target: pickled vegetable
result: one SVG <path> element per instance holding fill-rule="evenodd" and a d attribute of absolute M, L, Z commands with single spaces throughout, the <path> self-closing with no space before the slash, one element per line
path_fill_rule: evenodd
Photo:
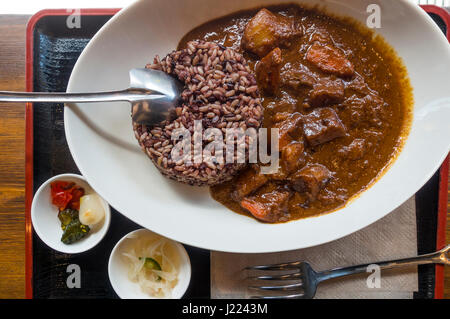
<path fill-rule="evenodd" d="M 66 209 L 62 211 L 61 210 L 58 214 L 58 217 L 61 222 L 61 227 L 63 231 L 66 230 L 67 226 L 73 221 L 78 219 L 79 214 L 77 210 L 70 209 Z"/>
<path fill-rule="evenodd" d="M 79 186 L 72 182 L 62 181 L 56 181 L 51 183 L 51 194 L 52 204 L 58 207 L 59 211 L 62 211 L 68 208 L 79 210 L 80 206 L 80 199 L 84 194 L 85 192 L 83 188 Z"/>
<path fill-rule="evenodd" d="M 105 211 L 102 202 L 101 198 L 96 194 L 85 195 L 85 196 L 81 197 L 80 202 L 80 211 L 79 218 L 82 224 L 89 225 L 91 226 L 99 223 L 103 219 L 105 215 Z"/>
<path fill-rule="evenodd" d="M 62 236 L 61 241 L 65 244 L 71 244 L 78 241 L 87 236 L 90 230 L 89 226 L 85 225 L 84 225 L 80 222 L 78 218 L 77 218 L 73 220 L 67 225 L 67 226 Z"/>
<path fill-rule="evenodd" d="M 149 270 L 154 270 L 161 271 L 162 269 L 160 265 L 155 259 L 148 257 L 145 258 L 144 267 Z M 157 280 L 161 280 L 161 278 L 162 277 L 158 276 Z M 139 260 L 142 260 L 142 257 L 139 257 Z"/>
<path fill-rule="evenodd" d="M 138 284 L 143 292 L 153 297 L 162 298 L 170 298 L 173 290 L 178 282 L 178 277 L 180 272 L 181 262 L 179 251 L 175 243 L 165 238 L 148 231 L 143 230 L 127 238 L 127 245 L 123 245 L 120 249 L 120 253 L 124 258 L 123 260 L 128 267 L 128 277 L 131 282 Z"/>
<path fill-rule="evenodd" d="M 144 266 L 145 267 L 150 270 L 158 270 L 158 271 L 162 270 L 160 264 L 154 259 L 146 256 Z M 142 260 L 142 257 L 138 259 Z"/>

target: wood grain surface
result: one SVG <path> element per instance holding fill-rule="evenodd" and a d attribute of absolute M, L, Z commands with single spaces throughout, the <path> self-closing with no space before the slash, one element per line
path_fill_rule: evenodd
<path fill-rule="evenodd" d="M 25 212 L 24 198 L 25 192 L 25 105 L 17 104 L 2 104 L 0 114 L 0 298 L 25 298 Z M 25 91 L 25 42 L 26 24 L 29 18 L 28 16 L 14 16 L 0 15 L 0 90 L 10 90 Z M 450 299 L 450 267 L 446 267 L 445 274 L 445 298 Z M 450 181 L 449 183 L 449 196 L 446 233 L 447 243 L 450 243 Z"/>
<path fill-rule="evenodd" d="M 25 104 L 2 104 L 0 114 L 0 298 L 23 298 L 25 294 L 25 207 L 24 203 L 25 187 Z M 0 90 L 12 90 L 25 91 L 25 33 L 28 16 L 0 16 Z"/>

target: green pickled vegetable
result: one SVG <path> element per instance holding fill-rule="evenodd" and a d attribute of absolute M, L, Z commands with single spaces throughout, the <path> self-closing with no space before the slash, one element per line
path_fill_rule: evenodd
<path fill-rule="evenodd" d="M 88 234 L 90 230 L 89 226 L 81 224 L 81 223 L 78 218 L 74 219 L 67 225 L 65 230 L 62 236 L 61 241 L 65 244 L 71 244 L 83 238 Z"/>
<path fill-rule="evenodd" d="M 79 212 L 76 210 L 70 209 L 66 209 L 62 211 L 61 210 L 58 214 L 58 217 L 61 223 L 61 227 L 63 231 L 64 231 L 71 222 L 78 219 L 79 217 Z"/>
<path fill-rule="evenodd" d="M 148 257 L 145 258 L 144 266 L 146 269 L 153 270 L 161 271 L 162 269 L 160 265 L 155 259 Z M 158 276 L 157 280 L 161 280 L 161 278 L 162 277 Z M 142 260 L 142 257 L 139 257 L 139 260 Z"/>
<path fill-rule="evenodd" d="M 161 267 L 159 263 L 154 259 L 149 257 L 146 257 L 145 260 L 144 267 L 151 270 L 156 270 L 161 271 Z"/>

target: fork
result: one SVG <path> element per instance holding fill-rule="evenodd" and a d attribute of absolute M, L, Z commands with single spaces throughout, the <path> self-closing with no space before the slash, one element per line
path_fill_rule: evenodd
<path fill-rule="evenodd" d="M 260 295 L 252 296 L 249 298 L 277 299 L 310 299 L 314 297 L 318 286 L 320 283 L 330 279 L 334 279 L 359 273 L 364 273 L 368 271 L 368 267 L 372 265 L 377 265 L 382 269 L 387 269 L 427 264 L 439 264 L 450 265 L 449 255 L 450 249 L 450 245 L 438 251 L 414 257 L 382 262 L 345 267 L 319 272 L 313 270 L 309 263 L 298 261 L 294 262 L 246 267 L 245 270 L 256 271 L 291 271 L 288 273 L 269 275 L 248 277 L 247 279 L 251 281 L 289 281 L 292 283 L 273 285 L 252 285 L 247 288 L 258 291 L 268 291 L 272 292 L 283 293 L 278 295 Z"/>

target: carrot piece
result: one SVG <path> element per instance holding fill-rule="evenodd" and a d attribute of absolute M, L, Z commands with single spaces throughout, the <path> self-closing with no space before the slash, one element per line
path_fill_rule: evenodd
<path fill-rule="evenodd" d="M 261 203 L 256 202 L 256 201 L 245 198 L 240 203 L 241 207 L 242 207 L 247 210 L 255 217 L 259 219 L 264 220 L 266 219 L 268 213 L 268 209 Z"/>

